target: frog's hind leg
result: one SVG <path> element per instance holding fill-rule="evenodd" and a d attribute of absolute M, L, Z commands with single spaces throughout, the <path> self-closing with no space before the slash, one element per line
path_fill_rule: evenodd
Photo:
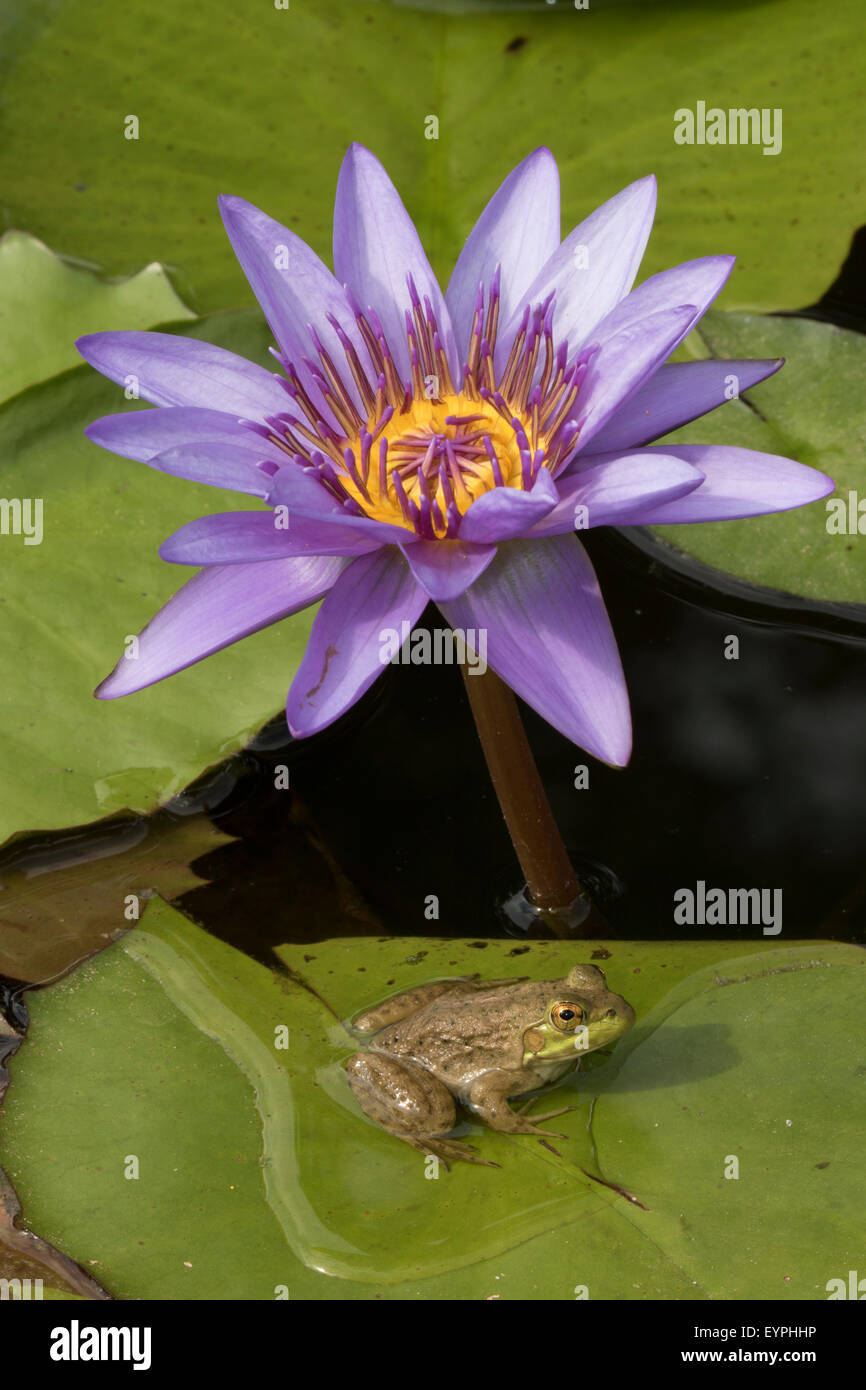
<path fill-rule="evenodd" d="M 464 1161 L 498 1167 L 477 1157 L 472 1146 L 460 1141 L 444 1138 L 456 1125 L 456 1109 L 452 1095 L 438 1079 L 410 1060 L 372 1051 L 355 1054 L 345 1065 L 350 1086 L 364 1113 L 383 1129 L 407 1143 L 423 1154 L 436 1156 L 449 1169 L 451 1161 Z"/>

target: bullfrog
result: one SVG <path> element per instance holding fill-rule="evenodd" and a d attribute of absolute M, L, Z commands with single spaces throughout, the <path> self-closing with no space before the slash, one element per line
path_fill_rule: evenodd
<path fill-rule="evenodd" d="M 382 1128 L 424 1154 L 437 1156 L 447 1167 L 456 1160 L 499 1166 L 479 1157 L 472 1145 L 446 1137 L 456 1124 L 456 1101 L 493 1128 L 504 1132 L 562 1138 L 557 1132 L 541 1128 L 536 1121 L 545 1122 L 576 1108 L 568 1105 L 530 1119 L 525 1113 L 532 1100 L 517 1111 L 508 1100 L 544 1086 L 564 1076 L 588 1052 L 613 1044 L 635 1021 L 634 1011 L 624 998 L 608 989 L 604 972 L 593 964 L 576 964 L 564 979 L 550 981 L 457 979 L 441 980 L 400 993 L 352 1019 L 353 1029 L 371 1035 L 368 1050 L 354 1054 L 346 1064 L 349 1084 L 363 1111 Z"/>

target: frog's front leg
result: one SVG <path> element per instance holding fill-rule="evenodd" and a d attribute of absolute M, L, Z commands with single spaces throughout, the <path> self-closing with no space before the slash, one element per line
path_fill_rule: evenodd
<path fill-rule="evenodd" d="M 492 1128 L 503 1132 L 533 1134 L 549 1137 L 566 1138 L 563 1134 L 542 1129 L 532 1120 L 524 1116 L 523 1111 L 514 1111 L 509 1103 L 509 1097 L 525 1093 L 527 1089 L 527 1074 L 523 1071 L 510 1072 L 497 1070 L 484 1073 L 473 1082 L 465 1096 L 465 1104 Z M 578 1108 L 577 1106 L 566 1106 L 534 1117 L 537 1121 L 546 1121 Z"/>
<path fill-rule="evenodd" d="M 451 1161 L 460 1160 L 498 1167 L 476 1156 L 472 1146 L 457 1140 L 448 1140 L 444 1138 L 456 1125 L 456 1107 L 451 1093 L 435 1076 L 408 1059 L 372 1051 L 356 1054 L 349 1059 L 346 1068 L 350 1086 L 362 1110 L 382 1128 L 424 1154 L 437 1156 L 448 1168 Z"/>

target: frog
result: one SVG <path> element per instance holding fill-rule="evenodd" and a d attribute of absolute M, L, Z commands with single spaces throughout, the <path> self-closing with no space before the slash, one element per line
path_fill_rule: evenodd
<path fill-rule="evenodd" d="M 587 1053 L 613 1045 L 636 1021 L 631 1004 L 608 988 L 604 972 L 594 964 L 575 964 L 563 979 L 534 982 L 526 977 L 482 980 L 475 976 L 440 980 L 404 991 L 357 1015 L 350 1023 L 354 1033 L 368 1036 L 367 1050 L 356 1053 L 345 1062 L 349 1085 L 363 1112 L 380 1127 L 427 1156 L 436 1156 L 448 1170 L 455 1160 L 500 1167 L 479 1155 L 477 1147 L 449 1136 L 456 1126 L 458 1104 L 496 1131 L 561 1139 L 566 1136 L 540 1126 L 579 1107 L 570 1104 L 531 1118 L 525 1113 L 537 1096 L 515 1110 L 509 1100 L 552 1084 L 574 1068 Z"/>

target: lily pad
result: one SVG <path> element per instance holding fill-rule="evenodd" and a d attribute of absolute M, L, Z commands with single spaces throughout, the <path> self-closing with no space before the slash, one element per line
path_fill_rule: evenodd
<path fill-rule="evenodd" d="M 694 1116 L 674 1104 L 689 1055 L 681 1054 L 669 1084 L 673 1041 L 695 1040 L 708 1093 L 730 1097 L 714 1128 L 717 1151 L 702 1147 L 712 1187 L 726 1153 L 759 1147 L 768 1131 L 766 1117 L 798 1088 L 797 1124 L 836 1125 L 823 1100 L 825 1050 L 811 1073 L 803 1064 L 803 995 L 810 981 L 832 1018 L 833 1039 L 843 1039 L 854 1111 L 856 1061 L 846 1042 L 863 1005 L 861 951 L 821 942 L 790 948 L 771 942 L 743 958 L 743 943 L 580 943 L 581 953 L 602 961 L 610 980 L 638 1009 L 638 1027 L 610 1058 L 596 1057 L 576 1084 L 578 1110 L 558 1121 L 566 1136 L 553 1152 L 531 1137 L 507 1137 L 469 1125 L 484 1156 L 502 1163 L 500 1171 L 463 1165 L 426 1179 L 424 1158 L 369 1124 L 352 1099 L 340 1064 L 356 1047 L 340 1018 L 400 987 L 456 974 L 559 976 L 575 961 L 574 944 L 369 939 L 280 948 L 285 969 L 268 971 L 153 900 L 140 927 L 59 984 L 34 996 L 31 1032 L 16 1058 L 0 1128 L 0 1152 L 32 1228 L 95 1271 L 111 1292 L 125 1298 L 571 1298 L 586 1284 L 591 1298 L 721 1297 L 731 1278 L 713 1269 L 701 1246 L 686 1248 L 675 1232 L 683 1202 L 676 1175 L 693 1172 Z M 797 1296 L 813 1296 L 815 1232 L 829 1270 L 847 1256 L 857 1186 L 844 1171 L 817 1212 L 803 1208 L 800 1166 L 774 1174 L 788 1195 L 786 1250 L 803 1256 Z M 745 1262 L 738 1295 L 772 1298 L 765 1260 L 753 1278 Z M 663 1136 L 654 1126 L 657 1113 L 633 1121 L 634 1105 L 654 1096 L 665 1113 Z M 730 1134 L 732 1107 L 755 1094 L 742 1109 L 737 1135 Z M 692 1011 L 715 1009 L 696 1038 Z M 658 1060 L 629 1082 L 644 1053 Z M 769 1048 L 764 1018 L 781 1031 Z M 752 1213 L 743 1199 L 742 1239 Z M 274 1047 L 284 1025 L 289 1047 Z M 569 1084 L 556 1099 L 575 1099 Z M 785 1000 L 797 1011 L 787 1025 Z"/>
<path fill-rule="evenodd" d="M 716 968 L 698 973 L 648 1014 L 616 1060 L 615 1099 L 598 1109 L 593 1128 L 608 1180 L 629 1182 L 649 1209 L 631 1207 L 628 1217 L 643 1235 L 658 1242 L 715 1299 L 767 1298 L 826 1299 L 829 1281 L 846 1275 L 862 1258 L 862 1123 L 866 1070 L 861 1018 L 866 997 L 866 954 L 858 948 L 817 944 L 766 960 L 758 956 L 727 962 L 723 976 Z"/>
<path fill-rule="evenodd" d="M 158 323 L 194 317 L 174 292 L 162 266 L 154 262 L 128 278 L 109 282 L 94 274 L 92 268 L 71 265 L 29 234 L 12 230 L 0 237 L 0 401 L 49 376 L 81 364 L 73 342 L 85 333 L 118 329 L 145 329 Z"/>
<path fill-rule="evenodd" d="M 0 1170 L 0 1280 L 9 1282 L 3 1286 L 9 1290 L 4 1297 L 21 1301 L 34 1299 L 57 1300 L 87 1299 L 102 1300 L 109 1297 L 99 1285 L 74 1263 L 32 1232 L 19 1226 L 20 1207 L 16 1193 Z"/>
<path fill-rule="evenodd" d="M 866 500 L 866 419 L 863 412 L 862 385 L 866 371 L 866 338 L 855 332 L 802 317 L 708 313 L 693 336 L 711 357 L 785 357 L 785 364 L 776 375 L 712 414 L 667 436 L 669 442 L 742 446 L 790 457 L 828 473 L 838 483 L 833 498 L 790 511 L 740 520 L 653 528 L 667 543 L 706 564 L 750 582 L 813 599 L 866 603 L 866 515 L 863 519 L 864 535 L 858 532 L 857 500 Z M 830 517 L 839 504 L 841 500 L 844 529 L 840 532 Z M 854 531 L 850 533 L 849 493 L 854 492 Z"/>
<path fill-rule="evenodd" d="M 83 436 L 84 426 L 96 417 L 125 408 L 123 391 L 84 365 L 24 391 L 0 408 L 0 463 L 5 497 L 43 499 L 42 544 L 25 544 L 25 535 L 3 536 L 4 565 L 1 586 L 0 660 L 4 673 L 0 735 L 0 841 L 18 830 L 79 825 L 122 811 L 147 812 L 181 790 L 210 765 L 230 755 L 284 705 L 286 692 L 305 648 L 314 613 L 312 608 L 234 645 L 158 685 L 118 701 L 98 702 L 91 693 L 123 653 L 125 637 L 138 632 L 189 576 L 189 568 L 164 563 L 157 554 L 161 541 L 181 524 L 203 514 L 254 507 L 253 499 L 187 482 L 103 451 Z M 265 363 L 270 339 L 259 313 L 238 310 L 176 328 Z"/>
<path fill-rule="evenodd" d="M 169 901 L 206 882 L 191 867 L 193 861 L 232 841 L 203 815 L 175 819 L 165 812 L 152 817 L 126 818 L 83 834 L 80 829 L 46 844 L 12 843 L 0 860 L 0 975 L 30 984 L 51 980 L 130 929 L 155 891 Z"/>
<path fill-rule="evenodd" d="M 145 25 L 137 8 L 100 0 L 8 0 L 0 24 L 4 116 L 0 170 L 7 215 L 67 254 L 96 260 L 114 274 L 128 274 L 155 257 L 171 265 L 185 299 L 201 311 L 249 301 L 249 290 L 228 251 L 214 202 L 222 191 L 247 196 L 329 255 L 333 195 L 339 161 L 351 140 L 374 148 L 397 180 L 440 273 L 446 276 L 486 197 L 533 145 L 549 144 L 562 166 L 566 229 L 631 180 L 654 171 L 661 186 L 660 212 L 644 269 L 647 274 L 701 254 L 736 252 L 740 259 L 725 302 L 767 309 L 815 301 L 840 266 L 860 214 L 856 164 L 862 108 L 863 33 L 858 0 L 839 0 L 816 26 L 813 0 L 785 0 L 783 24 L 776 0 L 761 0 L 733 13 L 725 5 L 595 4 L 581 12 L 565 0 L 517 13 L 489 4 L 459 13 L 341 0 L 239 9 L 234 0 L 179 7 L 174 0 L 150 0 Z M 674 142 L 675 112 L 699 98 L 727 109 L 748 105 L 784 112 L 782 150 L 766 157 L 760 145 L 679 145 Z M 135 54 L 135 76 L 105 54 Z"/>

